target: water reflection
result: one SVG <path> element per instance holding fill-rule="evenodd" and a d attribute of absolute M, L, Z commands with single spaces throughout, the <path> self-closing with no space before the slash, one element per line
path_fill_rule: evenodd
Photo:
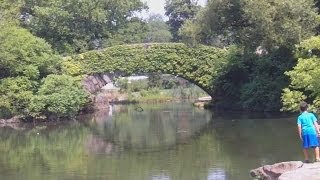
<path fill-rule="evenodd" d="M 211 168 L 213 169 L 209 169 L 208 174 L 207 180 L 227 180 L 227 178 L 226 173 L 224 169 L 216 168 Z"/>
<path fill-rule="evenodd" d="M 159 174 L 161 175 L 154 175 L 152 176 L 152 180 L 171 180 L 170 176 L 163 174 Z"/>
<path fill-rule="evenodd" d="M 34 128 L 24 127 L 17 130 L 8 127 L 0 129 L 0 179 L 49 180 L 61 179 L 80 180 L 110 179 L 115 180 L 168 180 L 182 179 L 187 180 L 245 180 L 249 179 L 249 170 L 258 166 L 282 161 L 297 160 L 301 157 L 300 148 L 296 134 L 295 120 L 291 118 L 264 118 L 258 117 L 242 119 L 241 115 L 227 113 L 228 117 L 192 107 L 190 104 L 185 104 L 140 105 L 144 111 L 136 111 L 136 106 L 114 106 L 110 117 L 110 111 L 101 111 L 78 122 L 71 121 L 67 123 L 52 126 L 47 124 Z"/>
<path fill-rule="evenodd" d="M 203 110 L 200 111 L 189 105 L 187 106 L 180 105 L 180 109 L 175 106 L 157 105 L 159 106 L 151 109 L 147 105 L 140 107 L 144 111 L 137 111 L 135 106 L 115 106 L 110 110 L 114 113 L 107 112 L 114 115 L 102 118 L 99 116 L 94 116 L 90 122 L 89 126 L 90 126 L 95 134 L 108 142 L 112 142 L 126 149 L 130 149 L 138 151 L 158 151 L 162 149 L 168 149 L 173 148 L 176 144 L 187 143 L 190 139 L 193 136 L 208 124 L 211 118 L 210 113 L 203 113 Z"/>
<path fill-rule="evenodd" d="M 94 135 L 89 135 L 89 136 L 86 143 L 86 148 L 90 154 L 111 154 L 113 149 L 113 143 L 109 142 L 101 137 Z"/>

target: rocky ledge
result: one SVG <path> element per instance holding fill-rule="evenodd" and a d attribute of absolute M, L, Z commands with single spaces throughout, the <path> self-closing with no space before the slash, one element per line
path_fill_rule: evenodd
<path fill-rule="evenodd" d="M 266 165 L 250 171 L 250 174 L 253 178 L 263 180 L 319 180 L 320 178 L 320 162 L 312 163 L 304 163 L 300 161 L 291 161 L 289 162 L 284 162 L 278 163 L 271 165 Z"/>

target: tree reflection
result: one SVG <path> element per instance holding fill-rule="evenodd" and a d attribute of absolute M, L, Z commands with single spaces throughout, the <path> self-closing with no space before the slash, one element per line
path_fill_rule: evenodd
<path fill-rule="evenodd" d="M 99 119 L 95 116 L 89 125 L 97 135 L 104 137 L 106 141 L 113 142 L 126 149 L 132 149 L 138 151 L 158 151 L 162 149 L 168 149 L 173 148 L 176 144 L 185 143 L 197 132 L 199 132 L 210 120 L 203 111 L 198 111 L 190 106 L 185 106 L 184 108 L 182 104 L 169 107 L 165 105 L 158 105 L 152 106 L 146 105 L 142 105 L 143 111 L 136 111 L 134 106 L 129 106 L 114 108 L 122 111 L 119 114 L 116 110 L 110 118 L 110 116 L 103 118 L 99 117 Z M 126 111 L 122 109 L 126 107 Z"/>

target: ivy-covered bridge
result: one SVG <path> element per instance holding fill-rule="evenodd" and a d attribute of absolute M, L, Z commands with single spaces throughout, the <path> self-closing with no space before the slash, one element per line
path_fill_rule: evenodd
<path fill-rule="evenodd" d="M 132 75 L 156 72 L 166 74 L 170 74 L 181 77 L 197 85 L 210 95 L 212 95 L 215 82 L 224 71 L 229 62 L 229 51 L 225 49 L 221 49 L 207 46 L 200 46 L 192 48 L 180 43 L 167 43 L 165 44 L 146 44 L 124 45 L 110 47 L 102 50 L 92 51 L 70 57 L 65 59 L 64 64 L 67 74 L 74 75 L 92 75 L 106 73 L 111 73 L 129 76 Z"/>

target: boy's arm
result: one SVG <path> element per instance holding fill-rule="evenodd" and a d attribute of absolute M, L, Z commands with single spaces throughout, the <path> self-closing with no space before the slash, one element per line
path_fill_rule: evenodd
<path fill-rule="evenodd" d="M 302 126 L 298 124 L 298 131 L 300 139 L 302 140 L 302 133 L 301 135 L 302 132 L 301 127 Z"/>
<path fill-rule="evenodd" d="M 320 133 L 319 128 L 319 126 L 317 122 L 318 121 L 314 121 L 314 125 L 316 129 L 317 134 L 319 135 Z"/>

